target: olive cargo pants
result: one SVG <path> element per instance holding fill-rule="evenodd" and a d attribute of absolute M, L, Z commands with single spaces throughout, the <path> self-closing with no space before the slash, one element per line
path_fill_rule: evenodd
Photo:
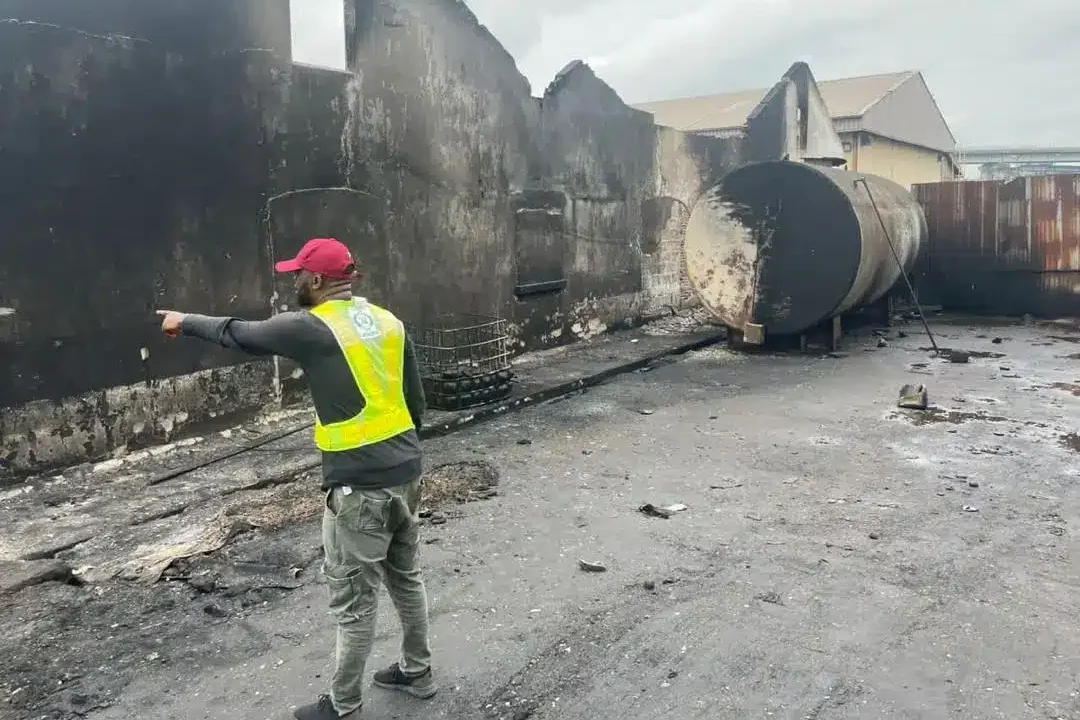
<path fill-rule="evenodd" d="M 340 715 L 361 707 L 365 667 L 374 641 L 379 582 L 384 583 L 400 618 L 403 630 L 401 669 L 406 675 L 420 675 L 430 666 L 427 596 L 419 564 L 419 526 L 420 480 L 397 487 L 378 490 L 351 490 L 335 488 L 327 493 L 322 532 L 325 555 L 323 568 L 330 595 L 330 611 L 337 623 L 336 666 L 331 691 L 332 704 Z"/>

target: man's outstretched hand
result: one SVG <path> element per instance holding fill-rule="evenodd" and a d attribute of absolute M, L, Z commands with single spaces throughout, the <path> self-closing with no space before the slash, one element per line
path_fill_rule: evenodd
<path fill-rule="evenodd" d="M 180 335 L 182 331 L 182 324 L 186 314 L 175 311 L 158 310 L 157 315 L 162 316 L 162 330 L 168 337 L 176 337 Z"/>

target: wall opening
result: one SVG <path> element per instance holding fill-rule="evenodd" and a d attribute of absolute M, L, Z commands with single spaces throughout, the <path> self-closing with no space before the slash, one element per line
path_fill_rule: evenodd
<path fill-rule="evenodd" d="M 513 201 L 516 219 L 514 241 L 516 275 L 515 295 L 520 298 L 557 294 L 563 291 L 568 285 L 565 266 L 568 249 L 565 230 L 566 220 L 566 197 L 562 192 L 545 190 L 527 190 L 518 194 Z"/>
<path fill-rule="evenodd" d="M 290 15 L 292 59 L 294 63 L 340 71 L 348 71 L 345 0 L 290 0 Z"/>

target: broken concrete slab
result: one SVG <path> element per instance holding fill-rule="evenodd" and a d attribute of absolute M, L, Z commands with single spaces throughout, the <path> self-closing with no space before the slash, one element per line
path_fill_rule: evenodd
<path fill-rule="evenodd" d="M 34 561 L 0 561 L 0 595 L 12 594 L 29 587 L 49 582 L 71 582 L 74 577 L 72 568 L 62 562 L 54 560 L 36 560 Z"/>

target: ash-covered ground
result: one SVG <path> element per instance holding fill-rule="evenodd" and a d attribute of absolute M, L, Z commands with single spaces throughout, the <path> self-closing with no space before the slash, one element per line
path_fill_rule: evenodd
<path fill-rule="evenodd" d="M 734 353 L 716 346 L 587 391 L 425 443 L 442 503 L 427 518 L 425 553 L 441 694 L 427 703 L 370 691 L 364 713 L 373 718 L 854 718 L 1080 718 L 1080 645 L 1076 526 L 1080 504 L 1080 336 L 1072 326 L 936 323 L 939 345 L 975 353 L 965 365 L 934 358 L 915 325 L 891 333 L 883 348 L 875 337 L 853 338 L 840 356 Z M 311 459 L 310 438 L 302 434 L 168 482 L 147 487 L 154 463 L 36 482 L 1 496 L 2 548 L 9 556 L 41 556 L 37 569 L 55 579 L 0 595 L 0 718 L 282 718 L 326 688 L 333 638 L 319 581 L 316 478 L 289 474 Z M 371 670 L 395 659 L 395 620 L 386 600 Z M 898 390 L 906 383 L 925 383 L 932 408 L 924 412 L 897 409 Z"/>

